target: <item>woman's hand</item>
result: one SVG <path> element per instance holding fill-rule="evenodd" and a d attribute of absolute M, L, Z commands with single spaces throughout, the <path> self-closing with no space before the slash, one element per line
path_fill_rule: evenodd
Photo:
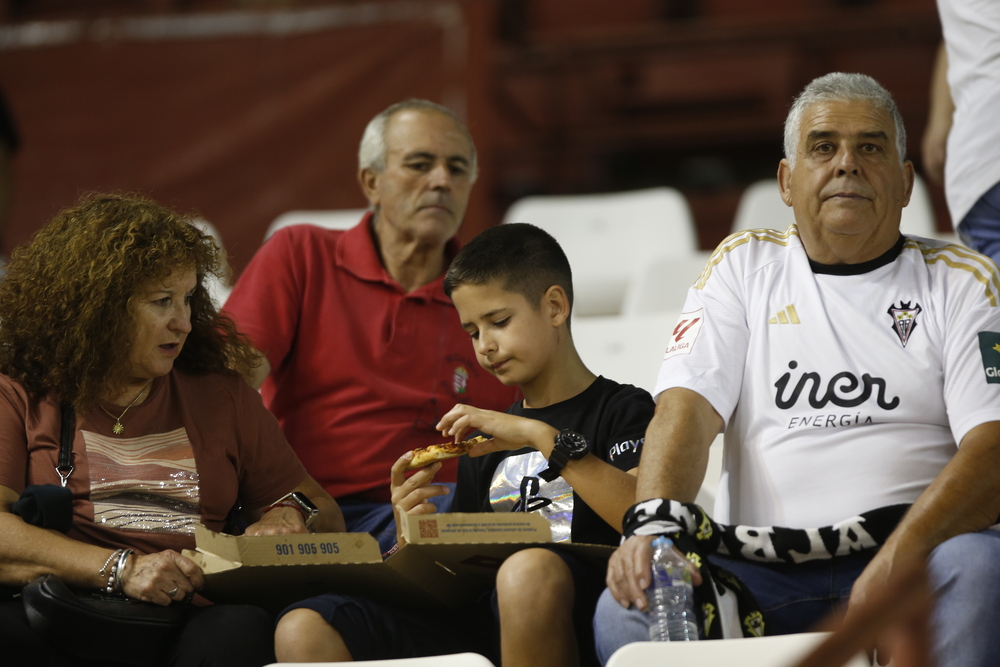
<path fill-rule="evenodd" d="M 310 532 L 306 526 L 301 512 L 291 507 L 280 506 L 267 510 L 259 520 L 246 528 L 245 535 L 253 536 L 270 535 L 301 534 Z"/>
<path fill-rule="evenodd" d="M 257 509 L 244 510 L 244 517 L 250 524 L 244 533 L 251 536 L 301 534 L 311 532 L 323 533 L 347 531 L 342 511 L 332 497 L 311 476 L 306 476 L 291 492 L 304 494 L 320 512 L 308 528 L 302 512 L 290 506 L 280 505 L 276 507 L 272 505 Z"/>
<path fill-rule="evenodd" d="M 443 416 L 436 427 L 443 435 L 462 439 L 467 431 L 479 430 L 492 436 L 491 440 L 479 444 L 473 447 L 469 454 L 474 457 L 501 450 L 516 450 L 527 446 L 539 450 L 547 457 L 551 453 L 558 430 L 541 421 L 473 407 L 461 404 L 457 404 Z"/>
<path fill-rule="evenodd" d="M 448 487 L 432 484 L 435 475 L 443 466 L 439 461 L 418 470 L 413 474 L 406 477 L 406 468 L 412 456 L 412 452 L 407 452 L 394 463 L 391 469 L 391 501 L 397 528 L 397 542 L 400 547 L 406 543 L 402 536 L 400 517 L 401 513 L 414 514 L 428 514 L 436 512 L 436 507 L 428 500 L 434 496 L 445 495 L 450 492 Z"/>
<path fill-rule="evenodd" d="M 191 560 L 172 550 L 168 550 L 148 555 L 132 555 L 128 560 L 122 577 L 124 594 L 131 598 L 145 601 L 164 606 L 177 602 L 189 600 L 204 584 L 204 579 L 201 569 Z"/>

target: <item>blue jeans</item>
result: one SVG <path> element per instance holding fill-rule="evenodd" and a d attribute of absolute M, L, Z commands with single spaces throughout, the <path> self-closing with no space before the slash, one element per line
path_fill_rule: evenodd
<path fill-rule="evenodd" d="M 947 541 L 932 552 L 927 564 L 933 589 L 938 600 L 932 619 L 937 667 L 971 667 L 1000 665 L 1000 605 L 1000 532 L 988 530 L 959 536 Z M 767 634 L 783 634 L 807 631 L 828 612 L 847 600 L 854 581 L 867 564 L 869 557 L 856 555 L 841 561 L 814 561 L 797 565 L 749 563 L 713 556 L 712 561 L 738 575 L 754 594 L 764 614 Z M 598 603 L 594 621 L 596 650 L 603 665 L 620 646 L 636 641 L 648 641 L 648 622 L 644 614 L 634 608 L 624 609 L 605 590 Z"/>
<path fill-rule="evenodd" d="M 343 514 L 348 532 L 367 532 L 371 534 L 377 539 L 380 549 L 383 554 L 390 550 L 396 542 L 396 527 L 391 504 L 342 498 L 337 500 Z M 437 483 L 437 485 L 449 487 L 450 491 L 447 495 L 431 497 L 430 502 L 436 506 L 438 512 L 449 512 L 456 487 L 454 483 Z"/>
<path fill-rule="evenodd" d="M 853 583 L 871 559 L 872 554 L 856 554 L 844 558 L 808 562 L 796 565 L 780 563 L 753 563 L 715 555 L 709 556 L 712 562 L 739 577 L 754 595 L 765 620 L 765 633 L 769 635 L 788 634 L 806 631 L 848 599 Z M 606 590 L 599 601 L 594 621 L 596 650 L 603 665 L 613 652 L 627 643 L 650 640 L 646 615 L 633 607 L 625 611 Z"/>
<path fill-rule="evenodd" d="M 994 529 L 957 536 L 943 543 L 933 551 L 928 561 L 928 569 L 934 594 L 938 600 L 931 619 L 934 632 L 934 651 L 938 667 L 966 667 L 1000 665 L 1000 560 L 1000 533 Z"/>
<path fill-rule="evenodd" d="M 981 197 L 965 216 L 957 227 L 958 234 L 964 243 L 975 250 L 990 257 L 1000 265 L 1000 183 L 997 183 Z"/>

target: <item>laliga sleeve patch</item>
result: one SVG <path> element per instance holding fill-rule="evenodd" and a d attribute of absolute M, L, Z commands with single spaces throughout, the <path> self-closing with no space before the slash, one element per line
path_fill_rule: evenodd
<path fill-rule="evenodd" d="M 987 383 L 1000 383 L 1000 333 L 987 331 L 978 332 L 979 344 Z"/>
<path fill-rule="evenodd" d="M 664 360 L 683 354 L 689 354 L 694 346 L 703 322 L 703 308 L 689 313 L 682 313 L 678 323 L 672 333 L 664 356 Z"/>

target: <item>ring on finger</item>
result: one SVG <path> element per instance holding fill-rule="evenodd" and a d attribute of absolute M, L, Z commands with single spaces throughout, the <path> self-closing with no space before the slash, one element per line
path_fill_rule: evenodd
<path fill-rule="evenodd" d="M 175 586 L 172 590 L 166 592 L 167 596 L 172 598 L 179 590 L 179 589 L 180 588 Z"/>

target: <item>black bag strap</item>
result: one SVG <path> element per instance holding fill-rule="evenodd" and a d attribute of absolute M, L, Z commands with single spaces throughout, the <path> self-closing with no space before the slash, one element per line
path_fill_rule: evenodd
<path fill-rule="evenodd" d="M 54 469 L 60 478 L 62 487 L 66 487 L 70 476 L 75 469 L 72 463 L 72 446 L 75 435 L 75 414 L 72 404 L 68 402 L 60 402 L 60 409 L 61 420 L 60 429 L 60 450 L 58 464 Z"/>

